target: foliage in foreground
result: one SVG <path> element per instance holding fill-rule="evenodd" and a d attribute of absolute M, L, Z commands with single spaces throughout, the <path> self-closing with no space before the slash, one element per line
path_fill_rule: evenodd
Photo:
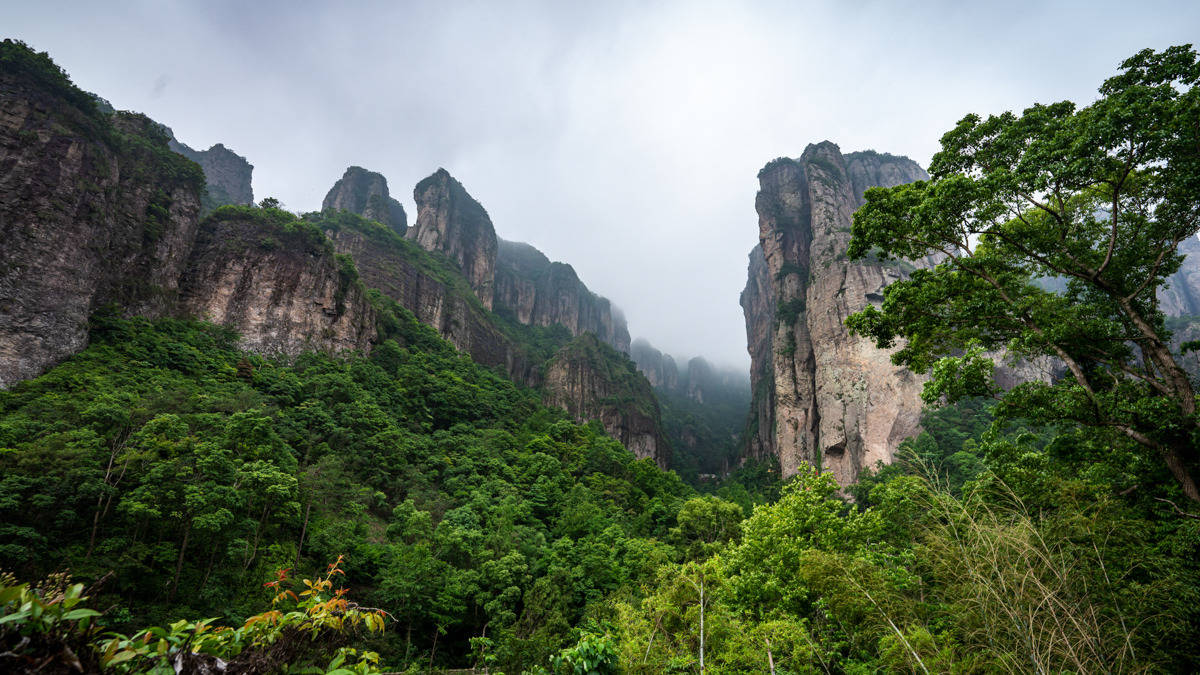
<path fill-rule="evenodd" d="M 1050 510 L 1036 511 L 990 469 L 956 495 L 935 480 L 897 473 L 874 487 L 871 507 L 847 510 L 832 479 L 809 472 L 788 483 L 779 502 L 758 508 L 742 525 L 740 536 L 704 560 L 660 567 L 655 583 L 638 594 L 615 598 L 609 609 L 619 629 L 621 662 L 627 673 L 697 672 L 701 652 L 708 672 L 886 672 L 1187 672 L 1196 669 L 1200 656 L 1191 637 L 1198 629 L 1200 521 L 1178 517 L 1171 509 L 1144 507 L 1112 493 L 1109 486 L 1080 481 L 1060 472 L 1064 467 L 1046 459 L 1043 481 L 1055 491 Z"/>
<path fill-rule="evenodd" d="M 53 575 L 33 589 L 29 584 L 0 584 L 0 647 L 0 664 L 10 673 L 60 672 L 171 673 L 220 673 L 237 674 L 279 672 L 354 675 L 378 672 L 379 655 L 344 645 L 360 631 L 383 632 L 388 612 L 362 608 L 345 597 L 346 588 L 333 589 L 335 575 L 342 574 L 340 559 L 329 565 L 323 578 L 302 581 L 305 587 L 299 594 L 280 585 L 288 580 L 287 571 L 281 569 L 277 580 L 264 585 L 279 590 L 271 606 L 293 605 L 290 611 L 274 609 L 249 617 L 240 629 L 214 624 L 214 618 L 192 622 L 181 620 L 164 627 L 150 627 L 130 636 L 108 633 L 98 638 L 100 611 L 76 606 L 89 599 L 83 595 L 83 584 L 65 585 L 65 575 Z"/>

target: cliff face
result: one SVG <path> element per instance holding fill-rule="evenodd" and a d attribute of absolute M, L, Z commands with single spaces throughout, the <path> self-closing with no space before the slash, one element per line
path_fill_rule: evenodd
<path fill-rule="evenodd" d="M 654 388 L 675 391 L 679 385 L 679 369 L 674 359 L 669 354 L 664 354 L 642 338 L 638 338 L 631 343 L 630 356 L 640 370 Z"/>
<path fill-rule="evenodd" d="M 322 211 L 337 210 L 345 210 L 358 214 L 387 226 L 402 237 L 407 231 L 407 216 L 401 204 L 390 196 L 386 179 L 380 174 L 352 165 L 327 193 L 322 204 Z"/>
<path fill-rule="evenodd" d="M 657 401 L 649 384 L 628 358 L 597 340 L 594 335 L 586 334 L 577 338 L 559 350 L 546 366 L 545 403 L 564 409 L 579 421 L 599 420 L 607 432 L 640 458 L 650 458 L 665 469 L 671 461 L 671 451 L 661 431 L 661 415 Z"/>
<path fill-rule="evenodd" d="M 564 325 L 575 337 L 587 332 L 594 333 L 600 340 L 624 353 L 630 352 L 630 337 L 624 318 L 608 299 L 595 295 L 584 285 L 570 265 L 551 261 L 542 253 L 528 244 L 499 240 L 495 269 L 494 304 L 496 310 L 508 309 L 521 324 L 540 326 Z"/>
<path fill-rule="evenodd" d="M 656 402 L 652 416 L 637 411 L 648 406 L 614 398 L 611 391 L 645 390 L 653 403 L 652 388 L 635 369 L 629 377 L 641 382 L 640 386 L 604 378 L 626 376 L 620 367 L 581 370 L 573 358 L 582 348 L 560 352 L 549 361 L 519 326 L 500 320 L 497 314 L 509 316 L 518 324 L 535 327 L 563 326 L 569 336 L 592 335 L 624 352 L 629 350 L 629 335 L 623 318 L 607 300 L 591 293 L 568 265 L 552 262 L 530 245 L 499 241 L 485 210 L 443 169 L 419 183 L 414 193 L 418 206 L 418 218 L 403 238 L 348 214 L 324 213 L 322 226 L 338 252 L 352 257 L 365 283 L 396 301 L 478 363 L 503 369 L 514 381 L 545 388 L 548 403 L 566 409 L 579 420 L 598 418 L 612 435 L 640 456 L 666 456 Z M 339 206 L 336 195 L 348 193 L 346 178 L 331 191 L 326 207 Z"/>
<path fill-rule="evenodd" d="M 748 346 L 752 359 L 753 401 L 747 454 L 778 456 L 784 477 L 796 474 L 801 461 L 819 465 L 844 485 L 855 482 L 862 467 L 890 461 L 899 442 L 918 430 L 922 379 L 889 363 L 890 352 L 875 348 L 868 340 L 849 336 L 843 324 L 846 316 L 882 299 L 882 288 L 904 275 L 898 264 L 846 260 L 852 214 L 862 203 L 862 190 L 872 186 L 890 186 L 928 177 L 912 160 L 871 152 L 844 155 L 830 142 L 809 146 L 799 160 L 781 159 L 769 163 L 759 174 L 761 188 L 756 200 L 760 234 L 759 248 L 751 254 L 750 278 L 741 298 L 747 321 Z"/>
<path fill-rule="evenodd" d="M 339 220 L 336 216 L 327 218 L 323 225 L 337 252 L 352 257 L 365 284 L 380 291 L 413 313 L 418 320 L 434 328 L 446 340 L 481 364 L 502 368 L 516 381 L 532 386 L 540 385 L 540 373 L 527 354 L 511 339 L 499 331 L 464 279 L 454 270 L 416 249 L 415 245 L 383 229 L 352 219 Z"/>
<path fill-rule="evenodd" d="M 492 309 L 496 258 L 498 245 L 493 225 L 484 208 L 466 192 L 462 185 L 442 168 L 418 183 L 414 191 L 418 212 L 416 221 L 405 236 L 426 250 L 440 252 L 456 263 L 485 308 Z"/>
<path fill-rule="evenodd" d="M 235 153 L 219 143 L 204 151 L 197 151 L 177 140 L 169 128 L 165 128 L 168 135 L 170 149 L 199 164 L 204 173 L 207 185 L 207 194 L 203 199 L 203 211 L 207 213 L 219 206 L 228 204 L 243 205 L 253 204 L 252 181 L 253 166 L 243 157 Z"/>
<path fill-rule="evenodd" d="M 0 73 L 0 369 L 0 388 L 35 375 L 86 346 L 88 315 L 101 305 L 118 301 L 132 313 L 161 316 L 170 306 L 195 233 L 203 177 L 197 166 L 167 150 L 167 138 L 149 118 L 123 113 L 111 118 L 96 109 L 89 96 L 74 88 L 66 78 L 48 80 L 8 65 Z"/>
<path fill-rule="evenodd" d="M 744 452 L 747 457 L 760 460 L 775 456 L 774 411 L 775 401 L 773 344 L 776 306 L 771 274 L 766 263 L 763 247 L 760 243 L 754 247 L 749 256 L 747 284 L 740 297 L 740 303 L 746 320 L 747 348 L 751 356 L 751 407 L 748 415 Z"/>
<path fill-rule="evenodd" d="M 268 213 L 261 211 L 249 216 L 218 211 L 203 222 L 181 286 L 180 313 L 229 327 L 241 335 L 240 347 L 260 353 L 293 355 L 308 351 L 368 350 L 375 335 L 375 313 L 352 265 L 336 259 L 332 247 L 314 230 L 284 228 L 270 222 Z"/>

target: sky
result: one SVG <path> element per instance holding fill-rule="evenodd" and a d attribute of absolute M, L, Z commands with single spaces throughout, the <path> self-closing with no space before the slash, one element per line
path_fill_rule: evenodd
<path fill-rule="evenodd" d="M 200 150 L 221 142 L 253 163 L 255 198 L 274 196 L 292 211 L 314 211 L 348 165 L 359 165 L 386 175 L 391 191 L 414 219 L 413 185 L 443 166 L 488 210 L 500 238 L 532 243 L 553 259 L 571 263 L 586 284 L 624 310 L 631 332 L 682 361 L 699 354 L 718 365 L 748 368 L 744 320 L 738 299 L 746 280 L 747 253 L 757 242 L 756 171 L 774 157 L 800 155 L 807 144 L 832 139 L 845 152 L 870 149 L 909 156 L 926 167 L 942 134 L 966 113 L 990 114 L 1065 98 L 1086 104 L 1123 59 L 1141 50 L 1200 40 L 1200 2 L 919 2 L 848 0 L 825 2 L 585 1 L 289 2 L 80 2 L 0 0 L 0 36 L 21 39 L 55 59 L 81 87 L 172 127 L 178 139 Z"/>

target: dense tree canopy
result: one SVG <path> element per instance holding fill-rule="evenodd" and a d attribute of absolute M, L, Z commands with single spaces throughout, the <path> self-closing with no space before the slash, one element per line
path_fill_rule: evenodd
<path fill-rule="evenodd" d="M 1071 101 L 1030 107 L 1020 115 L 966 116 L 945 136 L 930 169 L 931 181 L 866 192 L 866 205 L 855 215 L 850 255 L 857 258 L 874 253 L 908 259 L 937 255 L 941 262 L 887 288 L 881 308 L 869 307 L 848 320 L 852 330 L 873 337 L 881 347 L 905 340 L 893 360 L 920 372 L 933 371 L 926 400 L 996 394 L 986 350 L 1004 349 L 1010 359 L 1039 359 L 1066 372 L 1060 380 L 1025 383 L 1004 395 L 999 414 L 1047 423 L 1094 428 L 1116 445 L 1131 441 L 1152 456 L 1161 456 L 1187 498 L 1200 501 L 1195 479 L 1200 432 L 1195 385 L 1181 365 L 1155 293 L 1182 262 L 1176 247 L 1200 228 L 1200 64 L 1190 45 L 1157 52 L 1146 50 L 1123 62 L 1121 73 L 1103 83 L 1098 101 L 1079 109 Z M 1065 282 L 1065 292 L 1047 291 L 1039 282 L 1053 277 Z"/>

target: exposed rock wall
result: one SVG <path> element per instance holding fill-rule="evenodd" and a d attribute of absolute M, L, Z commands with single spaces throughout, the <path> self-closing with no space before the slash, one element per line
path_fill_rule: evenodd
<path fill-rule="evenodd" d="M 749 255 L 747 284 L 741 294 L 740 301 L 746 321 L 747 339 L 747 348 L 751 356 L 751 404 L 744 436 L 744 453 L 747 457 L 760 460 L 775 456 L 774 411 L 775 402 L 773 345 L 776 306 L 771 273 L 766 263 L 762 245 L 758 243 Z"/>
<path fill-rule="evenodd" d="M 334 259 L 332 247 L 317 231 L 269 226 L 271 217 L 291 221 L 291 214 L 249 208 L 231 209 L 246 218 L 198 220 L 206 178 L 201 166 L 170 149 L 169 129 L 139 114 L 116 113 L 73 85 L 45 55 L 36 55 L 21 44 L 4 41 L 0 49 L 7 58 L 0 79 L 0 389 L 36 375 L 87 346 L 87 318 L 102 305 L 117 304 L 130 316 L 203 316 L 242 332 L 244 347 L 262 352 L 294 354 L 308 349 L 366 349 L 375 334 L 373 312 L 352 269 Z M 247 163 L 245 200 L 249 201 Z"/>
<path fill-rule="evenodd" d="M 494 227 L 484 208 L 443 168 L 419 182 L 413 192 L 418 209 L 417 220 L 405 235 L 426 250 L 440 252 L 456 263 L 485 307 L 492 310 L 497 249 L 498 245 Z"/>
<path fill-rule="evenodd" d="M 199 164 L 205 175 L 207 186 L 207 194 L 203 200 L 204 211 L 208 212 L 219 206 L 228 204 L 243 205 L 253 204 L 252 179 L 253 166 L 244 158 L 219 143 L 203 151 L 197 151 L 177 140 L 170 129 L 164 127 L 170 137 L 169 144 L 170 149 Z"/>
<path fill-rule="evenodd" d="M 329 242 L 315 240 L 302 231 L 284 231 L 263 219 L 219 218 L 221 211 L 203 222 L 181 286 L 180 313 L 229 327 L 241 334 L 240 347 L 260 353 L 294 355 L 307 351 L 369 350 L 375 335 L 375 313 L 355 275 L 336 260 Z"/>
<path fill-rule="evenodd" d="M 326 230 L 337 251 L 352 257 L 365 284 L 380 291 L 413 313 L 418 320 L 434 328 L 445 339 L 483 365 L 503 368 L 515 381 L 531 386 L 540 385 L 540 371 L 520 347 L 498 330 L 469 287 L 455 287 L 455 277 L 422 264 L 406 247 L 415 246 L 410 242 L 385 236 L 380 232 L 374 233 L 346 227 Z"/>
<path fill-rule="evenodd" d="M 508 309 L 517 321 L 526 325 L 547 326 L 561 323 L 575 337 L 587 332 L 594 333 L 601 340 L 623 353 L 630 352 L 630 336 L 623 316 L 609 300 L 591 292 L 568 264 L 550 261 L 544 254 L 529 244 L 499 240 L 495 271 L 494 309 Z"/>
<path fill-rule="evenodd" d="M 637 370 L 633 363 L 591 334 L 584 334 L 562 348 L 546 366 L 545 403 L 564 409 L 579 421 L 599 420 L 607 432 L 640 458 L 650 458 L 665 469 L 671 461 L 671 451 L 661 431 L 661 415 L 657 401 L 648 381 Z"/>
<path fill-rule="evenodd" d="M 342 178 L 338 180 L 326 195 L 322 204 L 322 211 L 337 210 L 345 210 L 358 214 L 387 226 L 403 237 L 407 230 L 407 216 L 401 204 L 390 196 L 386 178 L 380 174 L 352 165 L 345 172 Z"/>
<path fill-rule="evenodd" d="M 110 119 L 64 77 L 61 82 L 47 82 L 7 66 L 0 73 L 0 388 L 34 376 L 86 346 L 88 316 L 101 305 L 118 302 L 134 313 L 161 315 L 170 307 L 195 234 L 203 176 L 194 164 L 167 150 L 167 137 L 146 117 L 122 113 Z"/>
<path fill-rule="evenodd" d="M 679 369 L 674 359 L 669 354 L 665 354 L 655 348 L 646 340 L 639 338 L 632 342 L 630 353 L 632 359 L 653 387 L 673 391 L 679 387 L 680 376 Z"/>
<path fill-rule="evenodd" d="M 761 264 L 757 252 L 751 254 L 750 278 L 741 300 L 747 319 L 748 348 L 752 358 L 752 387 L 756 397 L 751 410 L 754 437 L 747 439 L 747 454 L 778 456 L 784 477 L 796 474 L 801 461 L 819 465 L 844 485 L 855 482 L 862 467 L 890 461 L 900 441 L 916 432 L 920 420 L 922 379 L 890 363 L 890 352 L 875 348 L 869 340 L 849 336 L 843 323 L 848 315 L 882 299 L 882 288 L 904 275 L 899 265 L 867 260 L 850 262 L 846 257 L 853 211 L 862 204 L 862 190 L 875 185 L 890 186 L 928 177 L 912 160 L 872 152 L 843 155 L 835 144 L 826 142 L 809 146 L 799 160 L 782 159 L 771 162 L 759 173 L 760 191 L 755 202 L 759 217 Z"/>

